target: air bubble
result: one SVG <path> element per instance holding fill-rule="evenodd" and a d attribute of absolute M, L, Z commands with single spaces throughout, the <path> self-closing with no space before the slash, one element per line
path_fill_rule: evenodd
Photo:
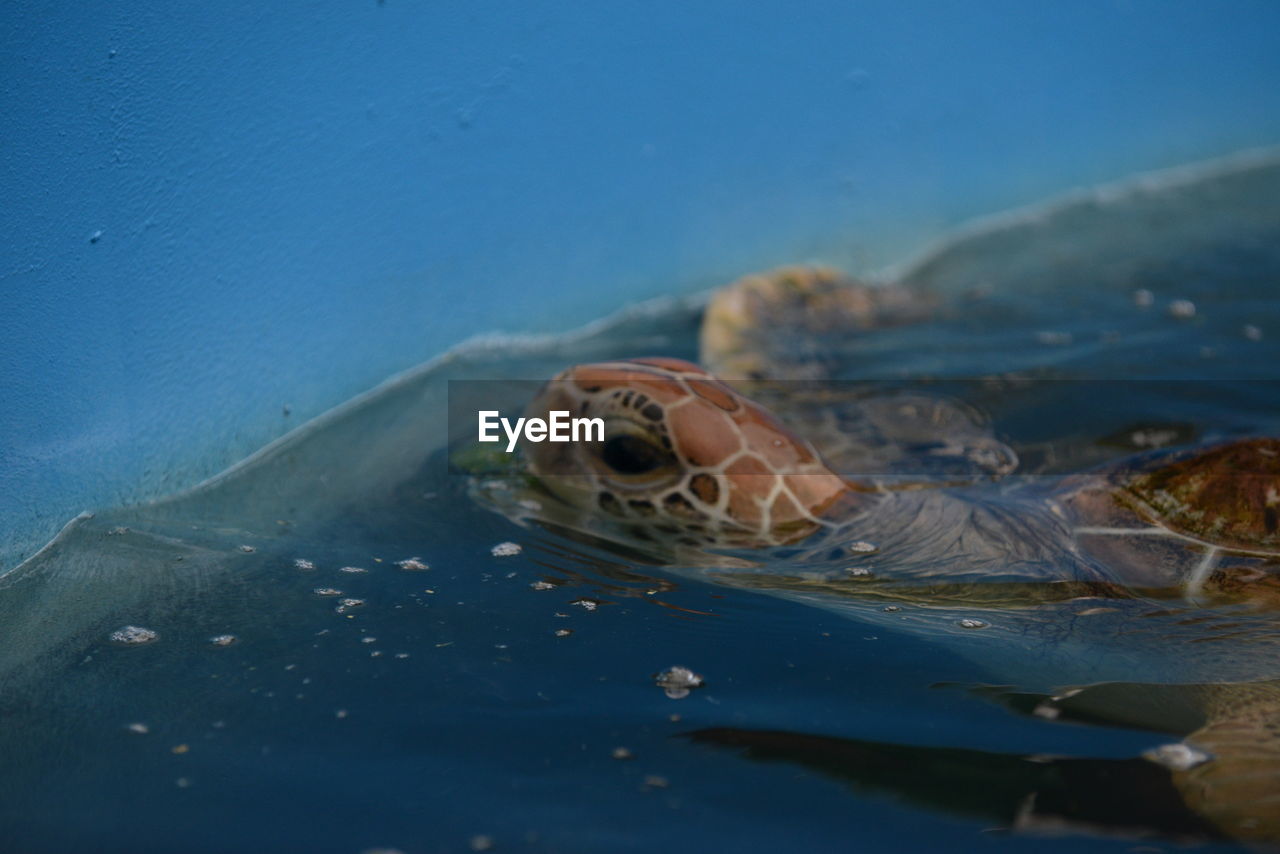
<path fill-rule="evenodd" d="M 1147 428 L 1135 431 L 1130 434 L 1130 441 L 1135 447 L 1144 448 L 1159 448 L 1170 444 L 1177 440 L 1179 436 L 1178 431 L 1171 429 Z"/>
<path fill-rule="evenodd" d="M 956 625 L 962 628 L 971 629 L 981 629 L 989 627 L 990 623 L 981 619 L 971 618 L 964 618 L 957 621 Z"/>
<path fill-rule="evenodd" d="M 1143 758 L 1172 770 L 1183 771 L 1189 770 L 1209 761 L 1214 757 L 1182 742 L 1162 745 L 1142 753 Z"/>
<path fill-rule="evenodd" d="M 655 675 L 655 684 L 663 689 L 668 697 L 674 699 L 680 699 L 688 696 L 691 690 L 700 687 L 704 684 L 704 677 L 683 666 L 673 666 Z"/>
<path fill-rule="evenodd" d="M 496 557 L 505 557 L 517 555 L 522 552 L 522 546 L 513 542 L 503 542 L 495 545 L 491 548 L 491 554 Z"/>
<path fill-rule="evenodd" d="M 1248 324 L 1243 327 L 1242 332 L 1243 336 L 1248 340 L 1253 341 L 1261 341 L 1263 338 L 1263 333 L 1260 327 L 1252 324 Z"/>
<path fill-rule="evenodd" d="M 354 566 L 344 566 L 339 569 L 339 572 L 350 574 L 361 574 L 369 572 L 366 568 Z"/>
<path fill-rule="evenodd" d="M 294 566 L 299 570 L 307 571 L 316 569 L 315 564 L 311 561 L 303 558 L 298 558 L 294 560 Z"/>
<path fill-rule="evenodd" d="M 397 562 L 396 565 L 404 570 L 411 571 L 424 571 L 430 568 L 428 564 L 423 561 L 419 557 L 415 556 Z"/>
<path fill-rule="evenodd" d="M 313 589 L 313 593 L 318 596 L 326 597 L 341 596 L 343 591 L 335 588 L 322 587 Z"/>
<path fill-rule="evenodd" d="M 1132 296 L 1133 304 L 1141 308 L 1146 308 L 1153 305 L 1155 299 L 1152 291 L 1145 289 L 1139 289 L 1133 292 Z"/>
<path fill-rule="evenodd" d="M 1179 299 L 1170 303 L 1167 310 L 1169 315 L 1174 318 L 1183 319 L 1188 319 L 1195 316 L 1197 312 L 1196 306 L 1192 301 L 1184 299 Z"/>
<path fill-rule="evenodd" d="M 152 642 L 158 639 L 158 633 L 150 629 L 131 625 L 127 625 L 111 633 L 110 640 L 115 643 L 125 645 L 139 645 Z"/>
<path fill-rule="evenodd" d="M 855 541 L 847 546 L 848 551 L 855 554 L 870 554 L 880 551 L 877 545 L 864 541 Z"/>
<path fill-rule="evenodd" d="M 238 547 L 238 549 L 240 552 L 248 554 L 256 552 L 256 548 L 251 545 L 243 544 Z"/>
<path fill-rule="evenodd" d="M 539 580 L 531 583 L 530 588 L 541 591 L 553 589 L 556 586 L 546 581 Z"/>
<path fill-rule="evenodd" d="M 232 634 L 222 634 L 210 638 L 210 643 L 216 646 L 223 647 L 229 646 L 233 644 L 237 641 L 237 637 Z"/>
<path fill-rule="evenodd" d="M 1036 338 L 1039 343 L 1046 346 L 1066 346 L 1073 343 L 1073 337 L 1071 333 L 1058 331 L 1040 331 L 1036 333 Z"/>

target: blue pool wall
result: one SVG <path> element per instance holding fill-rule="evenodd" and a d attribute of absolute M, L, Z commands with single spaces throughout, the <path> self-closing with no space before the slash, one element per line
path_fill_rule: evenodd
<path fill-rule="evenodd" d="M 918 2 L 467 2 L 151 3 L 76 4 L 8 0 L 0 11 L 0 78 L 4 108 L 0 150 L 0 573 L 32 553 L 75 512 L 166 495 L 209 476 L 338 402 L 479 332 L 561 331 L 641 298 L 708 287 L 756 267 L 820 259 L 867 271 L 896 260 L 959 221 L 1092 182 L 1280 141 L 1280 3 L 1209 0 Z"/>

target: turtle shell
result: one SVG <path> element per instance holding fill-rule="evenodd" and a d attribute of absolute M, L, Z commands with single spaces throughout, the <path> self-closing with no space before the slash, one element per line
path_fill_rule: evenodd
<path fill-rule="evenodd" d="M 1119 498 L 1150 520 L 1171 530 L 1229 550 L 1260 552 L 1272 555 L 1280 554 L 1280 438 L 1255 438 L 1168 456 L 1121 474 Z"/>

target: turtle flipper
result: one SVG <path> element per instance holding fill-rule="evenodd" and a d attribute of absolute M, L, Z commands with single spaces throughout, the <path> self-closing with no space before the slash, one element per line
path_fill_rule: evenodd
<path fill-rule="evenodd" d="M 1143 756 L 1169 769 L 1171 782 L 1188 809 L 1216 828 L 1224 837 L 1257 842 L 1280 843 L 1280 679 L 1251 682 L 1183 684 L 1108 683 L 1062 691 L 1053 697 L 1008 693 L 996 697 L 1011 708 L 1053 720 L 1130 727 L 1170 733 L 1183 741 L 1149 751 Z"/>
<path fill-rule="evenodd" d="M 994 824 L 1003 829 L 1028 833 L 1063 832 L 1127 836 L 1156 836 L 1197 843 L 1224 838 L 1217 828 L 1187 807 L 1165 769 L 1141 759 L 1033 756 L 980 750 L 886 743 L 792 732 L 717 728 L 695 731 L 686 736 L 695 742 L 740 750 L 746 758 L 760 762 L 793 762 L 845 783 L 860 794 L 890 798 L 917 806 Z"/>
<path fill-rule="evenodd" d="M 831 268 L 796 266 L 744 277 L 717 291 L 708 304 L 700 335 L 701 362 L 721 379 L 740 380 L 822 379 L 830 376 L 833 355 L 840 353 L 849 335 L 880 327 L 921 320 L 930 313 L 931 301 L 896 285 L 869 286 Z"/>
<path fill-rule="evenodd" d="M 899 390 L 829 382 L 841 373 L 839 360 L 849 354 L 849 339 L 878 328 L 926 319 L 934 307 L 931 298 L 896 285 L 869 286 L 829 267 L 789 267 L 742 278 L 715 293 L 708 306 L 701 327 L 700 350 L 702 363 L 720 378 L 747 382 L 746 392 L 781 416 L 813 442 L 834 471 L 863 479 L 882 477 L 950 480 L 1010 473 L 1017 465 L 1016 454 L 994 438 L 980 413 L 957 401 Z"/>
<path fill-rule="evenodd" d="M 1208 761 L 1174 772 L 1174 782 L 1189 805 L 1233 838 L 1261 842 L 1280 843 L 1280 680 L 1252 683 L 1206 686 L 1207 723 L 1187 737 L 1186 741 L 1209 757 Z"/>

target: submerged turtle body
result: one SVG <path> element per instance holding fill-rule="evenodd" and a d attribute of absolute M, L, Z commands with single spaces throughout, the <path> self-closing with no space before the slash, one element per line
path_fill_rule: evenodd
<path fill-rule="evenodd" d="M 1280 605 L 1280 577 L 1273 572 L 1280 550 L 1277 514 L 1280 509 L 1280 440 L 1263 437 L 1144 458 L 1102 474 L 1081 478 L 1061 502 L 1081 524 L 1076 528 L 1077 539 L 1110 567 L 1118 580 L 1136 586 L 1167 582 L 1170 567 L 1177 567 L 1174 583 L 1181 583 L 1187 596 L 1253 600 L 1258 605 Z"/>
<path fill-rule="evenodd" d="M 1030 489 L 990 489 L 990 482 L 956 482 L 954 477 L 902 479 L 846 476 L 833 471 L 820 449 L 768 411 L 698 366 L 676 359 L 650 358 L 576 366 L 552 380 L 528 409 L 531 416 L 559 410 L 606 419 L 603 443 L 527 445 L 532 472 L 550 492 L 585 516 L 609 520 L 617 537 L 695 548 L 748 548 L 798 544 L 825 530 L 824 544 L 842 538 L 873 541 L 895 561 L 894 576 L 960 579 L 1036 578 L 1117 583 L 1142 588 L 1188 584 L 1198 591 L 1218 573 L 1219 587 L 1271 579 L 1261 566 L 1280 555 L 1275 524 L 1280 502 L 1280 439 L 1259 438 L 1139 460 L 1070 479 L 1049 494 Z M 977 446 L 988 457 L 999 444 L 990 434 L 974 433 L 955 452 L 968 460 Z M 921 403 L 914 397 L 903 405 L 913 426 Z M 1218 563 L 1230 556 L 1234 582 L 1222 575 Z"/>
<path fill-rule="evenodd" d="M 1180 623 L 1133 619 L 1165 613 L 1158 608 L 1124 609 L 1119 603 L 1179 600 L 1271 609 L 1280 606 L 1280 438 L 1252 438 L 1131 458 L 1045 484 L 1006 478 L 1018 460 L 964 404 L 912 393 L 835 390 L 820 383 L 833 369 L 822 357 L 824 339 L 927 316 L 938 304 L 900 289 L 877 291 L 829 271 L 790 270 L 743 279 L 713 297 L 703 322 L 701 359 L 708 369 L 678 359 L 647 358 L 574 366 L 548 383 L 527 410 L 530 416 L 556 410 L 605 419 L 605 438 L 599 443 L 525 446 L 531 472 L 553 501 L 524 503 L 544 523 L 635 547 L 675 565 L 698 566 L 722 583 L 767 590 L 866 619 L 937 630 L 927 616 L 963 606 L 970 613 L 1025 613 L 1008 630 L 1021 639 L 1044 635 L 1031 669 L 1106 657 L 1099 645 L 1122 647 L 1112 660 L 1132 672 L 1135 650 L 1151 661 L 1177 639 Z M 1280 656 L 1280 635 L 1272 623 L 1243 625 L 1224 616 L 1221 629 L 1184 655 L 1165 654 L 1183 669 L 1168 684 L 1187 683 L 1205 721 L 1187 740 L 1202 744 L 1211 764 L 1176 771 L 1175 782 L 1190 807 L 1232 837 L 1280 841 L 1280 828 L 1241 799 L 1280 784 L 1280 736 L 1268 722 L 1280 708 Z M 790 557 L 755 568 L 749 552 L 782 547 Z M 961 631 L 990 625 L 981 618 L 957 619 Z M 720 375 L 744 381 L 730 386 Z"/>
<path fill-rule="evenodd" d="M 1275 555 L 1280 549 L 1280 439 L 1265 438 L 1247 442 L 1236 443 L 1161 460 L 1158 467 L 1150 467 L 1122 481 L 1123 495 L 1141 515 L 1157 519 L 1174 531 L 1234 550 Z"/>

